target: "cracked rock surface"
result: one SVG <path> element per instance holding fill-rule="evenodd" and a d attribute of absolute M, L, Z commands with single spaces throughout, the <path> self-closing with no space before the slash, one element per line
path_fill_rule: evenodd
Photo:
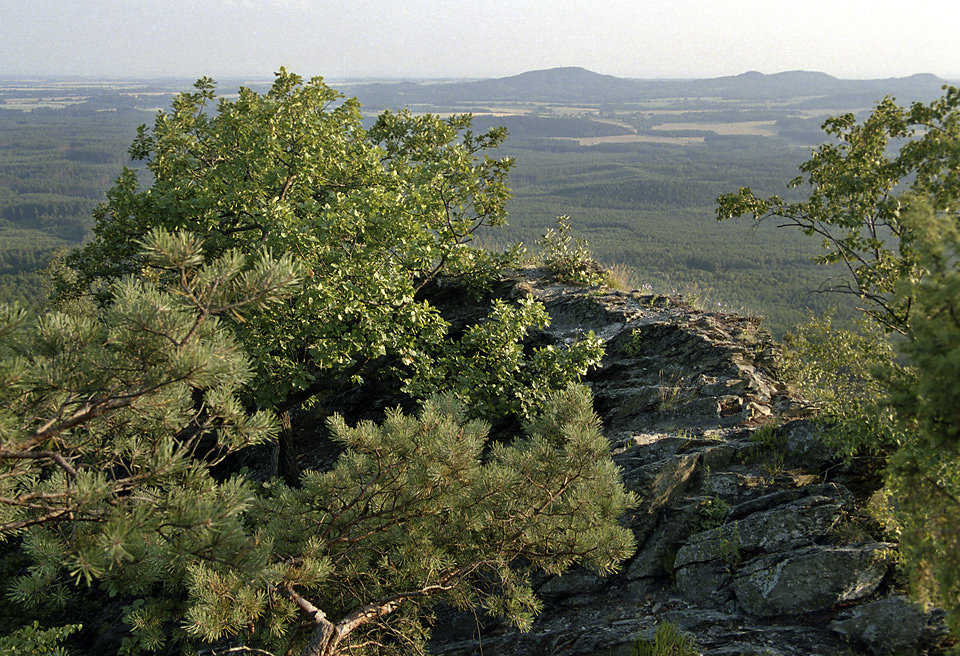
<path fill-rule="evenodd" d="M 540 581 L 538 591 L 546 606 L 528 633 L 519 633 L 481 615 L 444 613 L 438 621 L 430 651 L 438 656 L 602 655 L 629 656 L 636 639 L 651 639 L 659 622 L 668 621 L 693 637 L 700 652 L 709 655 L 912 654 L 933 652 L 944 635 L 942 612 L 925 611 L 905 598 L 891 562 L 892 545 L 862 509 L 881 481 L 869 462 L 838 463 L 819 443 L 811 405 L 791 396 L 774 371 L 780 350 L 755 318 L 699 311 L 677 298 L 562 285 L 541 270 L 529 269 L 514 277 L 502 292 L 504 297 L 532 295 L 547 306 L 552 324 L 534 338 L 545 343 L 566 344 L 591 330 L 606 343 L 603 365 L 587 377 L 613 453 L 627 486 L 639 494 L 642 504 L 623 520 L 636 535 L 637 552 L 618 574 L 605 579 L 583 570 Z"/>

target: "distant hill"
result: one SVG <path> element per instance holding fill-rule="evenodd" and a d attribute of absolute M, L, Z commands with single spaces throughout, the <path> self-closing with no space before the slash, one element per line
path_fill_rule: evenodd
<path fill-rule="evenodd" d="M 479 98 L 489 98 L 496 92 L 504 98 L 540 100 L 555 102 L 576 99 L 600 98 L 607 99 L 627 100 L 635 98 L 640 91 L 640 84 L 636 81 L 608 75 L 603 75 L 578 67 L 565 67 L 527 72 L 513 76 L 494 80 L 474 82 L 470 89 Z"/>
<path fill-rule="evenodd" d="M 774 101 L 805 99 L 819 106 L 871 106 L 886 95 L 895 96 L 902 103 L 937 98 L 945 81 L 933 75 L 921 74 L 903 78 L 868 80 L 842 80 L 821 72 L 793 71 L 771 74 L 748 72 L 740 75 L 694 80 L 631 79 L 599 74 L 579 67 L 563 67 L 528 72 L 509 77 L 465 82 L 419 84 L 411 82 L 345 85 L 341 90 L 358 97 L 366 105 L 374 108 L 421 104 L 436 105 L 494 102 L 575 102 L 592 104 L 634 102 L 662 98 L 720 98 L 725 100 Z"/>
<path fill-rule="evenodd" d="M 686 85 L 690 92 L 705 96 L 717 96 L 733 99 L 776 98 L 835 94 L 844 90 L 846 82 L 825 73 L 806 71 L 792 71 L 773 74 L 763 74 L 753 70 L 739 75 L 691 81 Z"/>
<path fill-rule="evenodd" d="M 409 82 L 364 84 L 340 88 L 349 94 L 358 96 L 365 104 L 379 106 L 394 106 L 399 99 L 405 103 L 450 104 L 477 102 L 594 102 L 627 101 L 642 97 L 640 81 L 595 73 L 579 67 L 566 67 L 526 72 L 515 76 L 466 82 L 418 84 Z"/>
<path fill-rule="evenodd" d="M 886 95 L 896 96 L 903 102 L 931 99 L 940 95 L 945 81 L 931 74 L 921 74 L 908 77 L 868 80 L 849 80 L 839 79 L 821 72 L 801 71 L 790 71 L 773 74 L 764 74 L 757 72 L 748 72 L 741 75 L 691 81 L 677 87 L 686 89 L 688 95 L 703 96 L 718 96 L 725 99 L 758 100 L 783 100 L 801 97 L 818 97 L 836 100 L 857 98 L 871 105 Z"/>

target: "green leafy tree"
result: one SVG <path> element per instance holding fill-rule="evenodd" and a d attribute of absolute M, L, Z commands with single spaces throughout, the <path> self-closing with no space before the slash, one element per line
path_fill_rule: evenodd
<path fill-rule="evenodd" d="M 492 257 L 468 246 L 478 228 L 503 224 L 508 193 L 504 179 L 513 162 L 483 155 L 505 138 L 502 128 L 479 135 L 470 130 L 470 116 L 415 116 L 407 111 L 382 114 L 371 128 L 365 129 L 356 99 L 345 99 L 317 78 L 307 81 L 281 68 L 271 89 L 263 95 L 242 87 L 236 99 L 217 99 L 211 79 L 198 80 L 195 92 L 179 95 L 168 112 L 159 113 L 152 127 L 141 127 L 130 155 L 146 163 L 147 181 L 132 169 L 125 170 L 96 212 L 95 239 L 69 260 L 79 275 L 74 290 L 142 271 L 143 263 L 135 242 L 154 227 L 190 231 L 203 237 L 205 251 L 214 257 L 228 249 L 254 250 L 264 246 L 295 257 L 306 269 L 304 285 L 295 298 L 236 323 L 235 330 L 258 370 L 252 390 L 258 403 L 286 407 L 382 370 L 387 356 L 406 364 L 415 360 L 423 344 L 441 341 L 447 328 L 439 313 L 417 294 L 441 270 L 455 275 L 489 262 Z"/>
<path fill-rule="evenodd" d="M 960 90 L 950 87 L 942 98 L 928 105 L 918 103 L 905 110 L 889 98 L 884 99 L 861 124 L 852 114 L 827 119 L 822 129 L 837 140 L 815 148 L 812 158 L 799 167 L 803 175 L 791 181 L 791 187 L 808 189 L 808 199 L 791 203 L 780 197 L 760 198 L 747 188 L 718 197 L 717 217 L 721 220 L 748 215 L 757 221 L 774 219 L 821 239 L 826 252 L 818 260 L 826 264 L 840 263 L 850 275 L 830 285 L 829 290 L 855 295 L 863 301 L 862 311 L 888 330 L 907 333 L 914 298 L 896 293 L 900 282 L 918 279 L 924 275 L 913 233 L 901 219 L 911 197 L 923 198 L 937 212 L 957 217 L 960 194 L 960 149 Z"/>
<path fill-rule="evenodd" d="M 933 211 L 929 205 L 920 203 L 904 214 L 904 222 L 914 233 L 918 257 L 926 273 L 922 280 L 903 281 L 900 293 L 912 299 L 915 306 L 910 321 L 911 340 L 900 345 L 916 376 L 909 384 L 895 377 L 891 382 L 891 400 L 912 438 L 893 456 L 890 470 L 891 486 L 898 501 L 904 526 L 902 546 L 912 566 L 909 570 L 919 590 L 948 610 L 949 621 L 955 632 L 960 633 L 960 505 L 960 226 L 954 217 Z"/>
<path fill-rule="evenodd" d="M 248 252 L 264 247 L 295 258 L 306 272 L 300 290 L 286 301 L 240 318 L 223 315 L 253 362 L 256 373 L 243 395 L 248 406 L 272 408 L 281 412 L 279 471 L 290 484 L 297 484 L 299 469 L 293 451 L 290 409 L 371 379 L 426 396 L 440 390 L 437 375 L 424 364 L 463 362 L 464 344 L 449 340 L 447 323 L 424 296 L 424 286 L 441 274 L 460 279 L 468 287 L 494 275 L 511 255 L 496 256 L 469 246 L 476 230 L 503 224 L 508 191 L 504 180 L 513 162 L 485 155 L 506 136 L 501 128 L 475 135 L 469 116 L 438 117 L 385 112 L 366 130 L 356 99 L 345 99 L 316 78 L 307 82 L 281 68 L 271 89 L 263 95 L 242 87 L 236 99 L 217 99 L 211 79 L 198 80 L 195 92 L 178 95 L 170 111 L 159 113 L 152 127 L 141 126 L 130 155 L 146 163 L 145 173 L 126 168 L 96 212 L 95 240 L 67 259 L 69 275 L 60 277 L 59 298 L 92 290 L 102 299 L 109 298 L 110 282 L 130 274 L 161 282 L 167 274 L 144 261 L 136 242 L 153 227 L 188 231 L 202 237 L 204 250 L 213 258 L 232 248 Z M 455 380 L 463 398 L 470 394 L 475 410 L 530 412 L 549 386 L 554 390 L 576 381 L 598 347 L 593 343 L 528 358 L 519 342 L 543 314 L 526 309 L 509 315 L 516 321 L 499 353 L 487 351 L 486 362 L 512 380 L 493 381 L 487 372 L 483 393 L 501 384 L 511 387 L 506 408 L 483 404 L 467 387 L 478 380 L 464 375 Z M 545 374 L 542 380 L 528 374 L 537 371 Z M 515 366 L 527 375 L 508 373 Z"/>
<path fill-rule="evenodd" d="M 840 143 L 821 145 L 801 168 L 810 186 L 809 200 L 791 204 L 778 197 L 759 199 L 748 188 L 718 198 L 720 219 L 749 214 L 759 221 L 774 218 L 823 239 L 828 252 L 820 259 L 826 263 L 843 262 L 851 277 L 839 290 L 854 293 L 864 301 L 863 309 L 885 332 L 899 334 L 887 347 L 867 338 L 809 328 L 800 334 L 802 353 L 816 355 L 822 364 L 793 362 L 795 372 L 825 398 L 842 420 L 857 419 L 860 427 L 842 447 L 883 449 L 890 453 L 887 481 L 902 529 L 901 545 L 917 590 L 947 608 L 950 627 L 960 631 L 960 480 L 960 352 L 960 89 L 945 87 L 945 96 L 929 104 L 917 103 L 904 110 L 887 98 L 860 124 L 850 115 L 827 120 L 823 128 Z M 862 401 L 872 395 L 881 397 L 871 423 Z M 897 414 L 892 434 L 883 418 L 891 407 Z M 908 366 L 897 366 L 889 355 L 895 346 Z"/>
<path fill-rule="evenodd" d="M 223 454 L 275 436 L 278 427 L 267 413 L 245 414 L 235 394 L 254 372 L 218 315 L 259 310 L 293 290 L 299 268 L 288 258 L 248 257 L 231 250 L 205 264 L 197 237 L 154 231 L 144 241 L 144 262 L 169 274 L 163 286 L 130 278 L 117 282 L 108 305 L 92 316 L 59 312 L 35 319 L 4 307 L 0 333 L 4 411 L 0 423 L 0 536 L 17 536 L 33 564 L 14 582 L 12 594 L 20 603 L 68 609 L 82 586 L 94 585 L 129 602 L 123 619 L 132 630 L 121 651 L 129 654 L 204 645 L 242 652 L 329 655 L 345 653 L 417 653 L 429 633 L 423 621 L 439 598 L 465 609 L 478 604 L 524 628 L 539 607 L 529 580 L 531 572 L 559 573 L 578 563 L 607 573 L 634 550 L 632 533 L 617 521 L 636 500 L 622 486 L 585 387 L 570 386 L 549 396 L 513 442 L 488 444 L 486 425 L 466 418 L 464 406 L 451 395 L 426 401 L 415 418 L 394 410 L 380 426 L 369 422 L 351 428 L 339 415 L 330 419 L 330 431 L 345 451 L 330 472 L 306 472 L 297 488 L 277 480 L 258 486 L 240 476 L 217 482 L 209 469 Z M 8 639 L 18 644 L 28 637 L 23 630 Z"/>

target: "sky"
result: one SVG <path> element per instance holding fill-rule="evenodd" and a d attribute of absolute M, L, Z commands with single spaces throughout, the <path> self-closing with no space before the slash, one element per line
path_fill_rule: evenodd
<path fill-rule="evenodd" d="M 849 79 L 898 77 L 929 72 L 950 80 L 960 80 L 960 3 L 955 0 L 802 0 L 358 0 L 0 0 L 0 75 L 26 76 L 159 77 L 247 77 L 268 79 L 281 65 L 308 78 L 318 74 L 330 80 L 358 78 L 465 78 L 503 77 L 531 70 L 578 65 L 599 73 L 635 78 L 705 78 L 759 71 L 814 70 Z"/>

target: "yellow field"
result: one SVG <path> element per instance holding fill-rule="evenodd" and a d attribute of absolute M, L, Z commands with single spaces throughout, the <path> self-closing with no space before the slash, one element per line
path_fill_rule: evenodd
<path fill-rule="evenodd" d="M 605 143 L 636 143 L 640 142 L 669 144 L 678 145 L 687 145 L 703 143 L 705 141 L 703 137 L 699 136 L 681 137 L 673 137 L 649 135 L 618 135 L 611 136 L 571 139 L 584 146 L 590 146 Z"/>
<path fill-rule="evenodd" d="M 47 99 L 33 97 L 23 98 L 6 98 L 4 102 L 0 102 L 0 107 L 5 107 L 11 109 L 18 109 L 22 111 L 29 111 L 40 108 L 51 108 L 58 109 L 66 106 L 80 104 L 86 100 L 86 96 L 72 96 L 70 97 L 55 97 Z"/>
<path fill-rule="evenodd" d="M 710 131 L 722 136 L 734 135 L 741 136 L 749 135 L 756 136 L 777 136 L 778 132 L 775 127 L 776 121 L 747 121 L 743 122 L 719 123 L 702 123 L 686 122 L 666 123 L 654 126 L 652 130 L 697 130 Z"/>

